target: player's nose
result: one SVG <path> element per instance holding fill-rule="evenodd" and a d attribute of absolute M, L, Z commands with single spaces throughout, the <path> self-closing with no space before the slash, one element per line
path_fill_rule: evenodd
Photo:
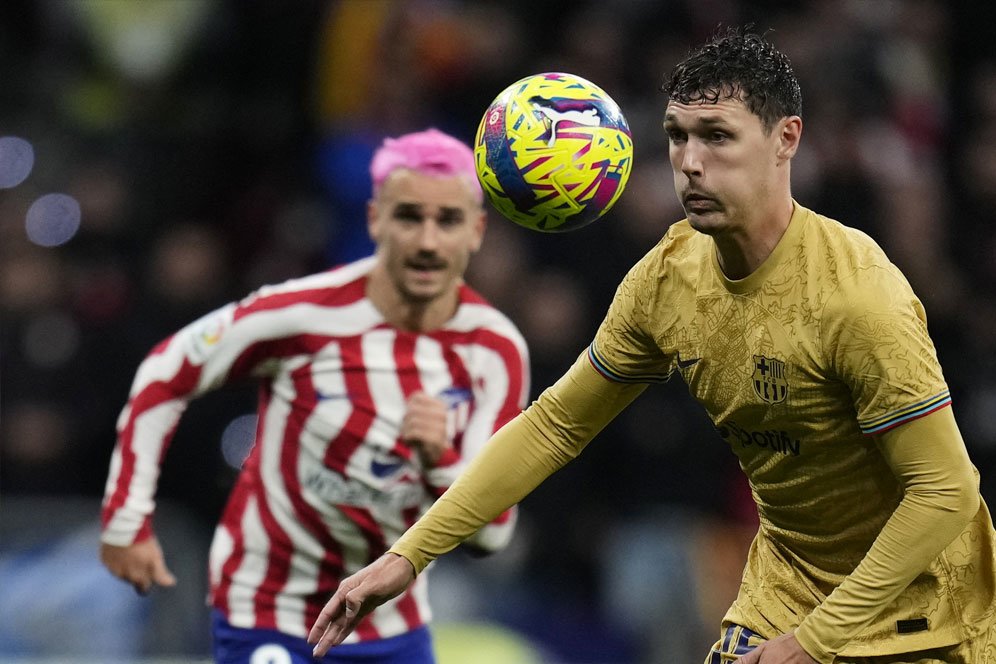
<path fill-rule="evenodd" d="M 701 175 L 703 166 L 702 156 L 703 147 L 694 140 L 688 140 L 683 147 L 681 158 L 681 170 L 686 176 Z"/>
<path fill-rule="evenodd" d="M 434 251 L 439 245 L 440 233 L 440 229 L 436 220 L 430 217 L 425 219 L 421 225 L 418 237 L 419 248 L 425 251 Z"/>

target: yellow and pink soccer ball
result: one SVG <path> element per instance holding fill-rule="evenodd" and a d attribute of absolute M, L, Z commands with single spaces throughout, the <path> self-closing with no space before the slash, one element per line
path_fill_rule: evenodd
<path fill-rule="evenodd" d="M 545 232 L 565 232 L 583 227 L 604 215 L 617 202 L 625 187 L 632 167 L 633 145 L 629 126 L 615 101 L 598 86 L 582 77 L 566 73 L 549 72 L 528 76 L 507 87 L 489 106 L 480 123 L 475 142 L 475 164 L 478 177 L 488 199 L 503 216 L 524 227 Z"/>

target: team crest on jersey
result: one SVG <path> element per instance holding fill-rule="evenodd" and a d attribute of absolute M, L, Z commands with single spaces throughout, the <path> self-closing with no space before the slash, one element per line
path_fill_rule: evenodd
<path fill-rule="evenodd" d="M 752 377 L 753 388 L 758 397 L 767 403 L 771 404 L 780 403 L 786 399 L 788 391 L 788 383 L 786 377 L 786 366 L 784 362 L 776 359 L 768 358 L 762 355 L 754 355 L 754 371 Z"/>
<path fill-rule="evenodd" d="M 473 401 L 473 394 L 471 390 L 462 387 L 452 386 L 439 393 L 437 397 L 446 403 L 448 409 L 447 414 L 447 438 L 452 442 L 458 434 L 463 432 L 467 426 Z"/>

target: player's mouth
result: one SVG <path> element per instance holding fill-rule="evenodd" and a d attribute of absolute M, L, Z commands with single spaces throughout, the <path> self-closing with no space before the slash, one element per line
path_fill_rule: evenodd
<path fill-rule="evenodd" d="M 446 264 L 440 261 L 410 261 L 405 264 L 407 269 L 415 273 L 418 277 L 425 278 L 431 278 L 431 276 L 446 269 Z"/>
<path fill-rule="evenodd" d="M 697 193 L 686 193 L 683 197 L 683 206 L 687 213 L 702 213 L 717 210 L 719 206 L 716 200 L 707 196 Z"/>

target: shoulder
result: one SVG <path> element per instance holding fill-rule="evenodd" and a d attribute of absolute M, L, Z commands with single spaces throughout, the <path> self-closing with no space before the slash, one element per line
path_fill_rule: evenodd
<path fill-rule="evenodd" d="M 805 241 L 821 260 L 843 277 L 862 269 L 878 268 L 899 274 L 898 268 L 893 264 L 879 244 L 865 232 L 810 210 L 806 210 Z"/>
<path fill-rule="evenodd" d="M 372 257 L 306 276 L 292 279 L 278 284 L 265 285 L 249 295 L 240 302 L 240 308 L 256 310 L 279 308 L 300 304 L 310 304 L 328 306 L 343 306 L 365 299 L 365 289 L 366 279 L 374 263 Z"/>
<path fill-rule="evenodd" d="M 876 299 L 884 292 L 891 293 L 911 291 L 908 281 L 897 266 L 892 262 L 879 244 L 868 234 L 856 228 L 848 226 L 834 219 L 807 210 L 808 216 L 804 234 L 804 243 L 810 256 L 809 261 L 812 271 L 822 275 L 831 288 L 853 304 Z"/>
<path fill-rule="evenodd" d="M 708 258 L 712 239 L 693 229 L 685 219 L 671 225 L 658 243 L 630 268 L 617 291 L 617 298 L 645 301 L 651 298 L 665 286 L 671 289 L 683 282 L 694 283 L 701 269 L 703 258 Z"/>
<path fill-rule="evenodd" d="M 446 329 L 452 332 L 482 336 L 495 336 L 511 340 L 517 345 L 525 348 L 526 343 L 522 334 L 513 321 L 504 313 L 495 307 L 483 296 L 469 285 L 463 284 L 460 289 L 460 303 L 455 314 L 446 324 Z"/>
<path fill-rule="evenodd" d="M 686 218 L 670 225 L 658 243 L 646 253 L 637 265 L 666 267 L 664 268 L 673 269 L 689 259 L 699 260 L 701 253 L 705 247 L 711 246 L 711 239 L 692 228 Z"/>
<path fill-rule="evenodd" d="M 862 231 L 811 211 L 806 230 L 806 245 L 810 254 L 810 270 L 826 287 L 826 307 L 824 312 L 828 320 L 858 317 L 872 313 L 899 312 L 914 312 L 922 318 L 922 306 L 902 272 L 889 258 L 877 242 Z"/>
<path fill-rule="evenodd" d="M 490 303 L 483 295 L 467 284 L 463 284 L 460 289 L 460 303 L 456 312 L 452 319 L 448 322 L 447 327 L 455 331 L 467 332 L 475 330 L 488 330 L 500 334 L 518 337 L 522 336 L 517 327 L 508 316 Z"/>

